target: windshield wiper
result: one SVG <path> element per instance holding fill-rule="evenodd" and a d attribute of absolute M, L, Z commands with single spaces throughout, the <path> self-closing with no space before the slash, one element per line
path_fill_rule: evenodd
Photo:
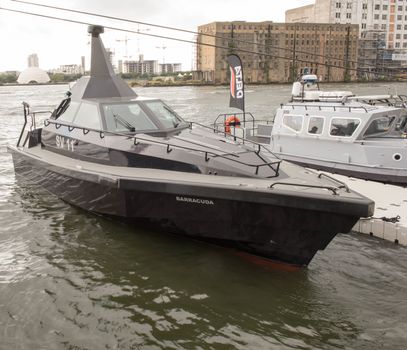
<path fill-rule="evenodd" d="M 177 121 L 173 120 L 172 121 L 174 128 L 177 128 L 181 122 L 179 118 L 176 113 L 169 108 L 167 106 L 163 105 L 164 109 L 165 109 L 169 112 L 175 117 Z"/>
<path fill-rule="evenodd" d="M 118 121 L 122 126 L 126 127 L 129 131 L 134 132 L 136 131 L 135 127 L 122 117 L 121 116 L 117 114 L 113 114 L 113 116 L 116 122 L 116 126 Z"/>

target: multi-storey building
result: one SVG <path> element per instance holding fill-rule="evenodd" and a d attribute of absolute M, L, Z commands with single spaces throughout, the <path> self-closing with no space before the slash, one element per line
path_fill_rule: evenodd
<path fill-rule="evenodd" d="M 37 67 L 38 69 L 39 65 L 38 55 L 34 53 L 34 54 L 29 55 L 28 58 L 28 67 Z"/>
<path fill-rule="evenodd" d="M 175 73 L 180 72 L 182 71 L 182 67 L 181 63 L 166 63 L 158 65 L 160 66 L 160 72 L 161 74 L 170 73 Z"/>
<path fill-rule="evenodd" d="M 60 65 L 60 67 L 56 69 L 51 70 L 51 73 L 56 73 L 70 75 L 74 75 L 83 74 L 83 69 L 81 65 L 73 64 L 68 64 L 66 65 Z"/>
<path fill-rule="evenodd" d="M 407 53 L 407 0 L 314 0 L 316 4 L 297 8 L 286 11 L 286 22 L 328 23 L 357 24 L 360 28 L 360 47 L 359 58 L 361 62 L 360 66 L 364 68 L 359 75 L 364 76 L 367 71 L 385 71 L 394 73 L 407 67 L 407 62 L 404 53 Z M 381 32 L 380 37 L 380 44 L 376 39 L 378 32 Z M 370 61 L 369 65 L 366 64 Z"/>
<path fill-rule="evenodd" d="M 159 65 L 157 60 L 144 60 L 144 59 L 143 55 L 140 55 L 138 61 L 133 61 L 127 60 L 121 63 L 122 67 L 122 72 L 125 73 L 134 73 L 142 75 L 144 74 L 151 75 L 155 74 L 159 74 Z"/>
<path fill-rule="evenodd" d="M 318 75 L 321 80 L 334 81 L 339 81 L 356 78 L 356 64 L 358 40 L 358 25 L 297 23 L 250 22 L 238 21 L 234 22 L 216 22 L 204 25 L 198 27 L 197 48 L 197 72 L 194 78 L 199 78 L 207 82 L 222 84 L 227 83 L 229 71 L 226 59 L 229 53 L 238 53 L 243 62 L 245 81 L 255 83 L 283 82 L 292 81 L 302 74 L 304 68 L 307 67 L 310 73 Z"/>
<path fill-rule="evenodd" d="M 286 12 L 286 22 L 328 23 L 357 24 L 360 26 L 360 33 L 366 30 L 378 30 L 386 32 L 386 48 L 391 49 L 407 48 L 407 0 L 315 0 L 315 4 L 288 10 Z"/>

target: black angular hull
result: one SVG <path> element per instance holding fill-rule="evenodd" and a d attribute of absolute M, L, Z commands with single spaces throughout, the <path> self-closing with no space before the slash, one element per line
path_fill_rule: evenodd
<path fill-rule="evenodd" d="M 308 208 L 296 207 L 283 199 L 276 199 L 269 203 L 263 198 L 256 199 L 248 192 L 228 194 L 222 190 L 215 191 L 204 187 L 199 188 L 181 185 L 175 186 L 164 181 L 158 184 L 139 181 L 122 181 L 119 187 L 114 180 L 84 174 L 80 178 L 73 172 L 44 162 L 18 149 L 10 148 L 13 158 L 16 174 L 40 185 L 66 202 L 88 211 L 113 217 L 135 223 L 148 223 L 158 228 L 204 240 L 238 248 L 244 251 L 267 258 L 301 266 L 307 265 L 318 251 L 325 248 L 338 232 L 348 232 L 359 219 L 360 215 L 331 210 L 316 210 L 317 205 L 306 199 L 310 204 Z M 301 197 L 293 201 L 301 205 Z"/>

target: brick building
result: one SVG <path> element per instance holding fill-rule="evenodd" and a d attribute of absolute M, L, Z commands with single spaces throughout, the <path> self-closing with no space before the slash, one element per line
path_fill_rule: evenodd
<path fill-rule="evenodd" d="M 355 79 L 357 65 L 358 25 L 299 23 L 249 22 L 239 21 L 234 22 L 216 22 L 204 25 L 198 27 L 197 46 L 197 74 L 194 76 L 208 82 L 223 84 L 229 81 L 229 72 L 226 58 L 229 53 L 238 53 L 243 62 L 245 81 L 254 83 L 286 82 L 296 80 L 306 66 L 310 73 L 318 75 L 322 81 L 341 81 L 345 79 Z M 249 52 L 242 52 L 237 49 L 247 50 Z M 208 44 L 214 46 L 206 46 L 201 44 Z"/>

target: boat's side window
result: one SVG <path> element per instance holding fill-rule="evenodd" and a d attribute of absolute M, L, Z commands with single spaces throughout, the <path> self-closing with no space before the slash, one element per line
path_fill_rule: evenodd
<path fill-rule="evenodd" d="M 87 128 L 99 130 L 101 129 L 101 126 L 99 114 L 98 110 L 97 105 L 89 103 L 85 103 L 83 102 L 79 108 L 79 109 L 73 122 L 76 125 Z"/>
<path fill-rule="evenodd" d="M 320 117 L 310 117 L 309 122 L 308 129 L 308 133 L 311 134 L 319 135 L 322 134 L 324 123 L 324 118 Z"/>
<path fill-rule="evenodd" d="M 364 137 L 369 136 L 377 134 L 385 133 L 389 131 L 392 124 L 395 119 L 395 117 L 383 116 L 372 120 L 365 132 Z"/>
<path fill-rule="evenodd" d="M 71 123 L 73 120 L 80 104 L 81 103 L 71 101 L 69 105 L 65 110 L 63 113 L 58 116 L 58 121 L 62 121 L 67 123 Z"/>
<path fill-rule="evenodd" d="M 344 118 L 333 118 L 331 124 L 330 131 L 330 135 L 332 136 L 351 137 L 359 125 L 360 124 L 360 120 L 358 119 Z"/>
<path fill-rule="evenodd" d="M 284 115 L 283 120 L 283 125 L 296 132 L 300 132 L 302 129 L 303 120 L 303 116 L 299 115 Z"/>

